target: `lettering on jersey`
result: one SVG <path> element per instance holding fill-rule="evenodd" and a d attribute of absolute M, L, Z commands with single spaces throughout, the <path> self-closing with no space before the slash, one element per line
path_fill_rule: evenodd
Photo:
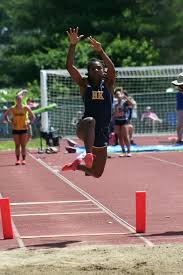
<path fill-rule="evenodd" d="M 92 100 L 104 100 L 103 93 L 105 92 L 101 91 L 92 91 Z"/>

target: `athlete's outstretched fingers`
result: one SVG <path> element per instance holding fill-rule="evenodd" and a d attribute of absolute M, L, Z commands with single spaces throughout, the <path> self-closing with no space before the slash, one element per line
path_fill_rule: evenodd
<path fill-rule="evenodd" d="M 79 28 L 80 27 L 76 27 L 76 34 L 78 34 Z"/>

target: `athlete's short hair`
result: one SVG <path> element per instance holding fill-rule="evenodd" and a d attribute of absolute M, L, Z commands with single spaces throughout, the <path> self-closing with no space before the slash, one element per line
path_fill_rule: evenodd
<path fill-rule="evenodd" d="M 95 58 L 93 58 L 90 60 L 89 61 L 87 65 L 87 71 L 89 71 L 90 67 L 97 62 L 99 62 L 102 66 L 104 70 L 105 67 L 103 61 L 99 60 Z"/>

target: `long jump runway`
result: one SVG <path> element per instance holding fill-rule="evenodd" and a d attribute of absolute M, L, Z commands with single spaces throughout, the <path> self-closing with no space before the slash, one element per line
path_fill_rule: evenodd
<path fill-rule="evenodd" d="M 143 244 L 151 246 L 166 243 L 183 243 L 183 186 L 182 182 L 183 174 L 183 152 L 138 153 L 129 158 L 119 158 L 117 154 L 107 161 L 106 168 L 101 178 L 86 177 L 80 171 L 60 173 L 60 166 L 74 159 L 77 154 L 65 154 L 63 147 L 58 154 L 39 154 L 32 152 L 28 155 L 26 166 L 14 166 L 14 152 L 0 152 L 0 197 L 10 197 L 14 236 L 14 240 L 4 240 L 0 226 L 0 249 L 10 249 L 20 247 L 24 248 L 59 247 L 90 244 L 109 244 L 130 245 Z M 135 234 L 135 191 L 147 191 L 147 226 L 145 234 Z"/>
<path fill-rule="evenodd" d="M 29 154 L 26 166 L 14 166 L 14 152 L 2 152 L 0 164 L 0 196 L 10 198 L 14 239 L 10 240 L 3 240 L 2 225 L 0 231 L 0 249 L 27 248 L 54 247 L 62 247 L 70 245 L 97 244 L 142 244 L 153 245 L 151 241 L 147 240 L 145 237 L 135 233 L 135 228 L 129 223 L 103 204 L 100 199 L 95 197 L 77 185 L 74 181 L 60 174 L 58 166 L 52 164 L 59 164 L 63 161 L 62 157 L 59 153 L 56 160 L 53 156 L 41 156 L 34 154 Z M 83 184 L 87 179 L 82 174 Z M 102 187 L 105 195 L 105 186 Z M 74 175 L 78 178 L 78 172 Z M 98 179 L 97 184 L 100 184 Z"/>

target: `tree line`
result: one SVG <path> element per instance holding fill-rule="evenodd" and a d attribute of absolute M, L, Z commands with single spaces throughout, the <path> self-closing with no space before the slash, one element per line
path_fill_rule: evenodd
<path fill-rule="evenodd" d="M 182 0 L 161 0 L 157 1 L 151 0 L 105 0 L 101 1 L 95 0 L 88 2 L 81 0 L 1 0 L 0 7 L 0 88 L 9 87 L 20 87 L 29 85 L 33 86 L 37 86 L 39 79 L 40 69 L 65 69 L 65 62 L 68 46 L 68 39 L 65 31 L 70 27 L 74 27 L 78 26 L 80 33 L 85 35 L 84 39 L 78 44 L 77 49 L 75 63 L 79 68 L 85 68 L 88 59 L 94 56 L 94 53 L 86 41 L 87 36 L 91 35 L 100 41 L 108 54 L 113 61 L 116 67 L 160 65 L 171 64 L 182 64 L 183 56 L 182 42 L 183 40 L 183 18 L 182 14 L 183 8 L 183 4 Z"/>

